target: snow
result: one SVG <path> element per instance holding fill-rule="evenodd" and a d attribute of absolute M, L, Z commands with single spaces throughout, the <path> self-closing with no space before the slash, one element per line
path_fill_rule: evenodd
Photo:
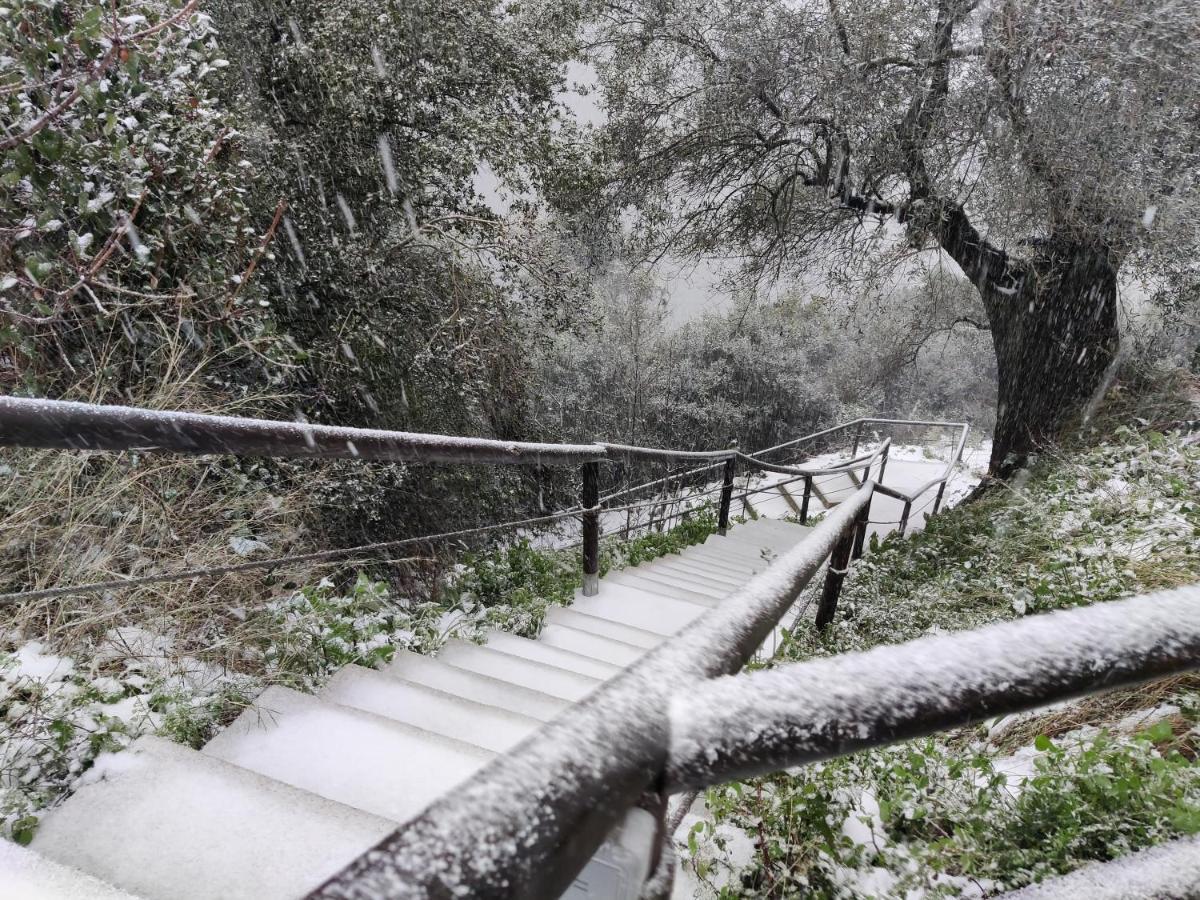
<path fill-rule="evenodd" d="M 320 692 L 318 697 L 329 702 L 366 711 L 411 726 L 477 745 L 491 751 L 503 752 L 513 747 L 542 725 L 539 719 L 468 700 L 451 693 L 406 682 L 380 672 L 356 666 L 346 666 L 333 676 Z"/>
<path fill-rule="evenodd" d="M 514 656 L 481 646 L 457 640 L 446 643 L 437 658 L 454 666 L 572 701 L 581 700 L 595 689 L 600 680 L 550 665 Z"/>
<path fill-rule="evenodd" d="M 43 644 L 39 642 L 28 642 L 14 653 L 16 668 L 11 677 L 24 678 L 41 682 L 62 682 L 74 672 L 75 662 L 69 657 L 60 657 L 46 652 Z"/>
<path fill-rule="evenodd" d="M 343 707 L 284 688 L 274 687 L 263 693 L 254 704 L 204 748 L 203 753 L 313 793 L 398 822 L 405 821 L 489 762 L 493 752 L 364 712 Z"/>
<path fill-rule="evenodd" d="M 158 738 L 143 737 L 107 770 L 105 779 L 82 786 L 69 803 L 45 815 L 31 848 L 49 859 L 80 867 L 133 894 L 177 900 L 208 900 L 213 897 L 247 900 L 270 896 L 301 896 L 393 830 L 393 822 L 326 801 Z"/>
<path fill-rule="evenodd" d="M 134 896 L 85 874 L 50 861 L 30 850 L 24 849 L 8 841 L 0 840 L 0 886 L 4 900 L 138 900 Z"/>
<path fill-rule="evenodd" d="M 1137 852 L 1108 863 L 1092 863 L 1068 875 L 1004 895 L 1007 900 L 1074 900 L 1081 897 L 1090 900 L 1140 900 L 1144 898 L 1194 898 L 1196 887 L 1200 882 L 1200 837 L 1191 837 Z"/>

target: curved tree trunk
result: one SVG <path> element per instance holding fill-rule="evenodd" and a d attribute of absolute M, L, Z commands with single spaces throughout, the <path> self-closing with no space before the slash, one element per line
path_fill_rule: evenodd
<path fill-rule="evenodd" d="M 1077 246 L 1057 246 L 1031 263 L 1017 287 L 1007 291 L 989 284 L 982 289 L 990 320 L 998 367 L 998 410 L 990 468 L 993 475 L 1006 477 L 1025 464 L 1028 455 L 1069 426 L 1080 423 L 1093 398 L 1103 390 L 1120 345 L 1116 298 L 1117 268 L 1101 253 Z"/>

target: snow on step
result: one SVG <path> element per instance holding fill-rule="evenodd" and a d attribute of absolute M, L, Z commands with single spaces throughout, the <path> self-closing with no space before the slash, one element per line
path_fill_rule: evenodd
<path fill-rule="evenodd" d="M 278 900 L 303 896 L 392 831 L 396 823 L 316 796 L 198 752 L 155 737 L 141 737 L 126 751 L 101 758 L 88 777 L 104 778 L 82 786 L 66 803 L 44 816 L 31 848 L 55 861 L 87 871 L 105 881 L 150 900 Z"/>
<path fill-rule="evenodd" d="M 589 694 L 601 683 L 600 679 L 592 678 L 561 668 L 459 640 L 449 640 L 437 657 L 453 666 L 572 701 L 579 701 Z"/>
<path fill-rule="evenodd" d="M 859 488 L 860 484 L 853 480 L 847 473 L 841 473 L 829 476 L 814 476 L 814 486 L 813 497 L 819 500 L 826 509 L 845 500 Z"/>
<path fill-rule="evenodd" d="M 686 598 L 672 596 L 659 585 L 642 582 L 636 584 L 620 583 L 606 578 L 601 580 L 599 587 L 600 594 L 607 597 L 623 598 L 634 601 L 639 609 L 648 606 L 652 609 L 669 610 L 692 608 L 702 613 L 715 606 L 718 601 L 708 598 L 698 599 L 692 595 Z M 578 608 L 581 592 L 576 592 L 576 600 L 571 608 Z M 669 634 L 673 634 L 683 626 L 671 627 Z M 638 625 L 634 627 L 651 628 L 647 624 Z M 693 616 L 686 621 L 691 622 Z"/>
<path fill-rule="evenodd" d="M 486 764 L 494 756 L 490 751 L 357 710 L 343 707 L 285 688 L 269 687 L 237 720 L 206 745 L 202 752 L 301 789 L 398 822 L 406 821 Z"/>
<path fill-rule="evenodd" d="M 729 588 L 738 588 L 752 576 L 716 568 L 698 560 L 668 559 L 664 558 L 639 567 L 639 572 L 665 574 L 684 577 L 701 583 Z"/>
<path fill-rule="evenodd" d="M 699 545 L 681 553 L 680 559 L 690 565 L 694 563 L 713 566 L 722 571 L 729 571 L 739 577 L 747 580 L 765 569 L 769 562 L 756 552 L 735 552 L 706 545 Z M 736 545 L 740 549 L 744 545 Z"/>
<path fill-rule="evenodd" d="M 709 595 L 718 600 L 723 599 L 742 585 L 745 579 L 728 576 L 715 576 L 685 564 L 680 567 L 652 564 L 637 568 L 636 574 L 641 577 L 652 579 Z"/>
<path fill-rule="evenodd" d="M 602 592 L 605 585 L 611 586 L 618 585 L 637 589 L 661 596 L 694 603 L 709 608 L 716 606 L 721 598 L 710 591 L 701 589 L 694 585 L 686 586 L 679 581 L 635 574 L 631 569 L 609 574 L 600 587 Z"/>
<path fill-rule="evenodd" d="M 559 607 L 551 607 L 546 611 L 545 623 L 560 624 L 581 631 L 612 639 L 644 649 L 653 649 L 666 639 L 663 635 L 584 613 L 575 608 Z"/>
<path fill-rule="evenodd" d="M 622 667 L 548 644 L 524 638 L 505 632 L 493 630 L 487 633 L 485 647 L 533 661 L 553 666 L 599 680 L 606 680 L 619 672 Z"/>
<path fill-rule="evenodd" d="M 451 665 L 447 662 L 399 649 L 383 671 L 400 679 L 450 693 L 474 702 L 497 707 L 544 721 L 548 721 L 569 705 L 571 701 L 537 690 L 520 687 L 512 683 Z"/>
<path fill-rule="evenodd" d="M 588 597 L 577 594 L 572 608 L 581 612 L 666 636 L 673 635 L 707 611 L 707 607 L 696 604 L 653 595 L 645 592 L 633 590 L 626 592 L 617 591 L 605 578 L 601 583 L 599 595 Z"/>
<path fill-rule="evenodd" d="M 549 621 L 539 634 L 538 641 L 554 647 L 604 661 L 623 668 L 640 659 L 648 650 L 644 648 Z"/>
<path fill-rule="evenodd" d="M 496 707 L 475 702 L 454 694 L 399 679 L 385 672 L 349 665 L 337 671 L 317 696 L 329 702 L 373 713 L 401 723 L 476 745 L 496 753 L 508 750 L 542 725 L 541 720 Z"/>
<path fill-rule="evenodd" d="M 135 896 L 70 867 L 64 866 L 7 840 L 0 839 L 0 895 L 6 900 L 139 900 Z"/>

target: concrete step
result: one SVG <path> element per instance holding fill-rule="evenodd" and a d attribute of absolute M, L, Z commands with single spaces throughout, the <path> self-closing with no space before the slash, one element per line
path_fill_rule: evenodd
<path fill-rule="evenodd" d="M 574 702 L 582 699 L 589 694 L 600 684 L 601 680 L 541 662 L 537 662 L 494 649 L 459 640 L 451 640 L 446 643 L 437 658 L 455 667 L 474 672 Z"/>
<path fill-rule="evenodd" d="M 682 553 L 677 561 L 681 564 L 717 572 L 737 579 L 743 582 L 766 569 L 769 563 L 760 557 L 732 557 L 721 552 L 720 548 L 701 545 Z"/>
<path fill-rule="evenodd" d="M 451 693 L 402 680 L 386 672 L 350 665 L 336 672 L 317 695 L 322 699 L 345 707 L 358 709 L 449 738 L 467 742 L 494 752 L 505 752 L 542 726 L 541 720 L 494 706 L 476 702 Z"/>
<path fill-rule="evenodd" d="M 673 556 L 669 558 L 661 558 L 637 568 L 639 572 L 665 573 L 682 576 L 708 584 L 716 584 L 729 588 L 739 588 L 748 578 L 747 574 L 718 567 L 709 562 L 695 558 L 685 559 Z"/>
<path fill-rule="evenodd" d="M 722 597 L 707 590 L 701 590 L 694 585 L 685 587 L 677 582 L 646 575 L 636 574 L 632 569 L 610 574 L 601 583 L 601 593 L 606 585 L 618 585 L 630 587 L 661 596 L 694 603 L 710 608 L 716 606 Z"/>
<path fill-rule="evenodd" d="M 577 594 L 572 608 L 582 613 L 668 636 L 675 634 L 708 610 L 705 606 L 663 597 L 634 589 L 619 591 L 618 586 L 608 584 L 606 579 L 601 583 L 600 594 L 589 598 Z"/>
<path fill-rule="evenodd" d="M 560 624 L 595 635 L 612 639 L 644 649 L 653 649 L 666 639 L 663 635 L 583 613 L 576 609 L 564 607 L 551 607 L 546 611 L 545 622 L 549 624 Z"/>
<path fill-rule="evenodd" d="M 688 562 L 670 563 L 657 561 L 639 567 L 634 571 L 642 577 L 650 577 L 689 588 L 694 587 L 699 590 L 710 593 L 722 599 L 742 586 L 749 579 L 701 569 L 698 565 Z"/>
<path fill-rule="evenodd" d="M 58 863 L 79 868 L 109 883 L 150 900 L 269 900 L 302 897 L 395 829 L 394 822 L 311 794 L 207 755 L 158 738 L 142 736 L 127 750 L 98 761 L 96 778 L 43 818 L 31 848 Z"/>
<path fill-rule="evenodd" d="M 605 662 L 623 668 L 637 661 L 646 653 L 647 649 L 561 624 L 549 622 L 543 626 L 537 641 L 559 649 L 565 650 Z"/>
<path fill-rule="evenodd" d="M 686 550 L 679 555 L 682 560 L 689 563 L 698 561 L 734 572 L 740 577 L 745 578 L 764 570 L 769 563 L 756 551 L 746 551 L 743 544 L 712 545 L 708 543 Z"/>
<path fill-rule="evenodd" d="M 623 666 L 602 661 L 570 650 L 503 632 L 494 630 L 487 633 L 485 646 L 498 651 L 571 671 L 587 677 L 604 681 L 620 672 Z"/>
<path fill-rule="evenodd" d="M 691 597 L 686 599 L 671 596 L 658 589 L 660 585 L 649 585 L 643 582 L 632 584 L 616 582 L 606 577 L 600 581 L 599 588 L 600 593 L 607 596 L 623 596 L 635 599 L 640 604 L 656 604 L 665 609 L 671 608 L 670 604 L 683 604 L 695 606 L 702 611 L 712 608 L 716 601 L 706 597 L 702 598 Z M 576 591 L 577 600 L 581 595 L 581 591 Z"/>
<path fill-rule="evenodd" d="M 407 651 L 397 651 L 392 660 L 382 671 L 406 681 L 454 694 L 467 700 L 547 721 L 571 704 L 569 700 L 533 689 L 523 688 L 506 681 L 463 669 L 442 661 Z"/>
<path fill-rule="evenodd" d="M 139 900 L 134 895 L 114 887 L 76 869 L 60 864 L 7 840 L 0 839 L 0 896 L 7 900 Z"/>
<path fill-rule="evenodd" d="M 407 821 L 486 764 L 495 754 L 482 748 L 409 726 L 374 714 L 340 706 L 286 688 L 272 687 L 265 691 L 242 715 L 203 748 L 203 753 L 295 787 L 399 823 Z"/>

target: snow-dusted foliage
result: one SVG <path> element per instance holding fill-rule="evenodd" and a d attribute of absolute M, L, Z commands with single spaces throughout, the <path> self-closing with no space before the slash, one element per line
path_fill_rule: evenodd
<path fill-rule="evenodd" d="M 749 890 L 773 896 L 980 896 L 1200 830 L 1200 775 L 1194 762 L 1200 715 L 1199 683 L 1192 677 L 987 722 L 980 727 L 824 762 L 781 775 L 708 791 L 712 819 L 695 820 L 690 870 L 704 885 L 700 894 Z M 780 651 L 784 661 L 834 654 L 1200 581 L 1200 445 L 1188 435 L 1124 428 L 1095 447 L 1052 451 L 1013 482 L 929 522 L 926 531 L 905 542 L 887 541 L 852 571 L 841 598 L 845 613 L 823 637 L 798 628 Z M 752 849 L 729 855 L 739 841 Z"/>

